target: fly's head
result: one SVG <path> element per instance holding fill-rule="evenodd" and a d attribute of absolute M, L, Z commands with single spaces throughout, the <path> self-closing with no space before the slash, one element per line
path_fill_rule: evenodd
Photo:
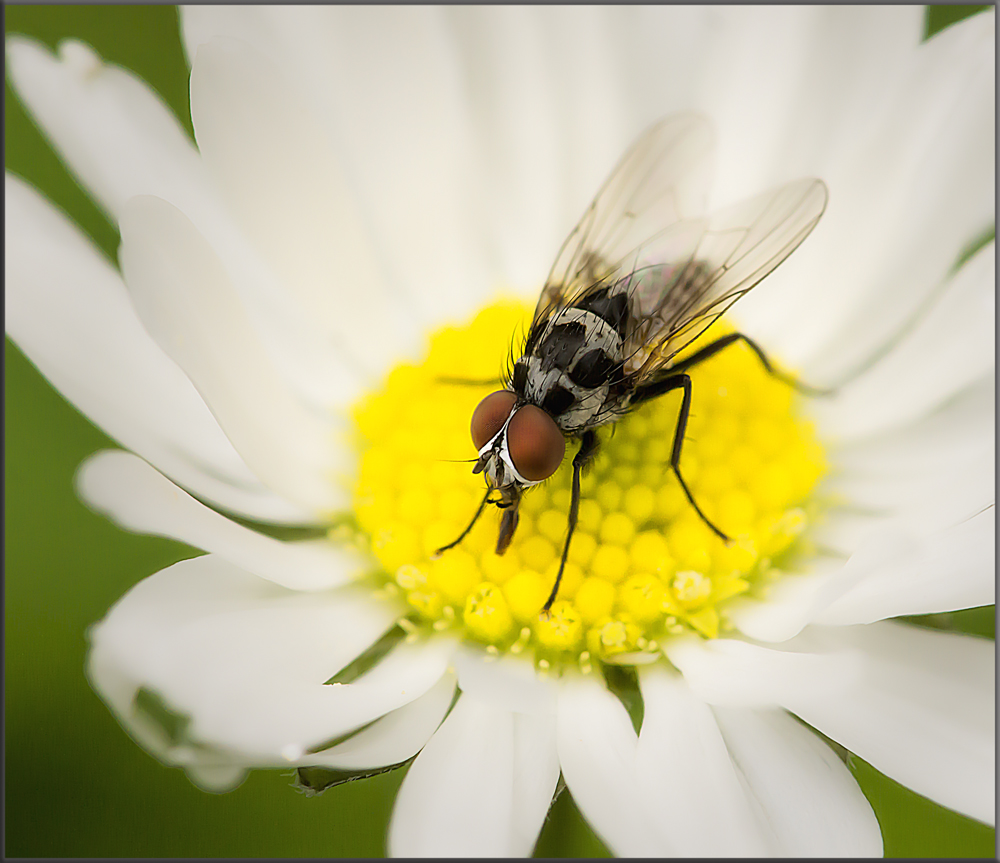
<path fill-rule="evenodd" d="M 473 414 L 471 425 L 472 438 L 479 452 L 479 457 L 473 469 L 473 473 L 483 473 L 489 488 L 498 491 L 498 499 L 492 501 L 505 511 L 496 553 L 503 553 L 512 538 L 517 520 L 517 506 L 524 490 L 548 478 L 558 469 L 565 453 L 565 437 L 553 419 L 543 410 L 518 398 L 514 392 L 502 390 L 490 394 L 480 402 Z"/>

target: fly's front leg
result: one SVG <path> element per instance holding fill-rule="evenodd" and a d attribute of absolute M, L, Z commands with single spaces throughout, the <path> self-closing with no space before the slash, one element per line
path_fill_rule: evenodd
<path fill-rule="evenodd" d="M 481 515 L 486 505 L 489 501 L 489 496 L 492 489 L 488 488 L 472 519 L 456 540 L 442 547 L 437 549 L 431 557 L 432 561 L 438 559 L 442 553 L 460 544 L 472 529 Z"/>
<path fill-rule="evenodd" d="M 698 505 L 682 476 L 680 469 L 680 460 L 690 409 L 692 392 L 691 377 L 683 372 L 677 373 L 672 370 L 669 376 L 636 389 L 631 400 L 632 406 L 664 394 L 675 389 L 683 389 L 683 398 L 677 421 L 672 448 L 670 464 L 681 487 L 689 502 L 708 527 L 727 544 L 732 540 L 710 520 Z"/>
<path fill-rule="evenodd" d="M 542 609 L 543 614 L 548 612 L 556 598 L 566 562 L 571 541 L 577 522 L 580 498 L 580 479 L 582 470 L 596 454 L 598 447 L 598 438 L 596 432 L 591 429 L 582 434 L 580 447 L 573 461 L 573 475 L 570 507 L 568 517 L 568 530 L 555 583 L 549 596 Z"/>
<path fill-rule="evenodd" d="M 761 347 L 747 336 L 741 333 L 732 333 L 718 339 L 702 348 L 683 360 L 675 364 L 669 369 L 672 374 L 680 374 L 700 364 L 735 342 L 742 341 L 755 353 L 764 368 L 769 374 L 806 395 L 815 396 L 830 395 L 832 390 L 812 387 L 775 368 Z"/>

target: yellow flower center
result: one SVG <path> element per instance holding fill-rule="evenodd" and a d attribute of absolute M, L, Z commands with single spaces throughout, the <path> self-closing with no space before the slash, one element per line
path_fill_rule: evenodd
<path fill-rule="evenodd" d="M 541 613 L 556 577 L 567 528 L 574 442 L 554 477 L 524 493 L 516 535 L 504 556 L 494 554 L 501 512 L 490 505 L 462 543 L 435 559 L 434 551 L 456 539 L 467 526 L 485 492 L 484 478 L 471 473 L 476 454 L 468 429 L 473 410 L 484 396 L 501 387 L 501 372 L 530 322 L 531 308 L 509 300 L 488 307 L 466 326 L 446 327 L 434 335 L 424 363 L 399 366 L 389 374 L 382 389 L 367 396 L 355 409 L 360 463 L 354 499 L 357 520 L 381 568 L 386 586 L 406 599 L 412 625 L 455 630 L 497 652 L 525 653 L 543 668 L 573 660 L 587 669 L 592 659 L 623 664 L 649 661 L 667 638 L 687 631 L 712 639 L 726 629 L 725 605 L 733 596 L 761 590 L 787 567 L 818 507 L 810 498 L 826 467 L 811 424 L 794 412 L 798 400 L 790 387 L 767 374 L 754 354 L 739 342 L 691 370 L 693 398 L 680 469 L 700 507 L 734 541 L 727 545 L 709 529 L 686 499 L 668 464 L 682 394 L 675 392 L 648 402 L 616 423 L 599 429 L 601 450 L 582 480 L 579 520 L 552 613 Z M 692 349 L 722 334 L 719 324 Z"/>

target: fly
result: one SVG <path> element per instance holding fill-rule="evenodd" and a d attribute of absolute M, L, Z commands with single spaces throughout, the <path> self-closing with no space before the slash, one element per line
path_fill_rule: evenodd
<path fill-rule="evenodd" d="M 667 117 L 646 130 L 624 155 L 561 248 L 540 295 L 520 357 L 513 362 L 503 388 L 485 397 L 472 414 L 471 435 L 479 454 L 472 472 L 484 474 L 487 490 L 470 524 L 455 541 L 438 550 L 437 555 L 461 543 L 489 502 L 504 510 L 495 553 L 503 555 L 515 534 L 522 493 L 553 475 L 563 460 L 567 440 L 576 441 L 567 533 L 555 582 L 542 610 L 547 613 L 556 597 L 578 517 L 581 473 L 600 448 L 596 429 L 613 422 L 646 401 L 677 389 L 683 391 L 668 464 L 690 504 L 715 535 L 728 542 L 730 537 L 703 512 L 681 474 L 680 460 L 693 389 L 688 371 L 739 340 L 751 348 L 767 371 L 804 391 L 817 393 L 777 371 L 759 346 L 743 333 L 726 334 L 679 361 L 675 357 L 710 327 L 727 309 L 784 261 L 816 226 L 827 204 L 827 186 L 819 179 L 799 179 L 704 217 L 714 140 L 708 120 L 695 114 Z"/>

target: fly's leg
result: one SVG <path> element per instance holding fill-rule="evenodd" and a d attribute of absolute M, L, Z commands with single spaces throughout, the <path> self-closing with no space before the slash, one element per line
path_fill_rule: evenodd
<path fill-rule="evenodd" d="M 730 345 L 738 341 L 743 341 L 756 355 L 766 371 L 774 377 L 806 395 L 815 396 L 831 395 L 832 390 L 812 387 L 782 372 L 774 367 L 761 347 L 747 336 L 741 333 L 731 333 L 712 342 L 685 359 L 673 365 L 669 370 L 671 374 L 680 374 L 705 361 Z"/>
<path fill-rule="evenodd" d="M 709 519 L 696 502 L 681 474 L 679 463 L 690 410 L 692 388 L 690 375 L 682 372 L 676 374 L 672 369 L 670 374 L 666 377 L 637 388 L 634 392 L 631 401 L 632 406 L 680 388 L 684 390 L 682 402 L 677 421 L 671 455 L 670 465 L 688 501 L 708 527 L 725 542 L 729 543 L 731 539 Z"/>
<path fill-rule="evenodd" d="M 547 613 L 555 600 L 566 563 L 570 544 L 577 522 L 580 498 L 580 479 L 582 470 L 595 454 L 598 448 L 598 438 L 596 432 L 591 429 L 582 434 L 580 447 L 573 460 L 573 474 L 571 500 L 568 518 L 568 530 L 555 583 L 550 594 L 543 607 L 542 614 Z"/>
<path fill-rule="evenodd" d="M 456 540 L 436 550 L 432 556 L 432 559 L 436 559 L 444 552 L 458 545 L 466 537 L 480 517 L 488 501 L 490 493 L 493 489 L 487 489 L 486 493 L 479 505 L 471 521 Z"/>

